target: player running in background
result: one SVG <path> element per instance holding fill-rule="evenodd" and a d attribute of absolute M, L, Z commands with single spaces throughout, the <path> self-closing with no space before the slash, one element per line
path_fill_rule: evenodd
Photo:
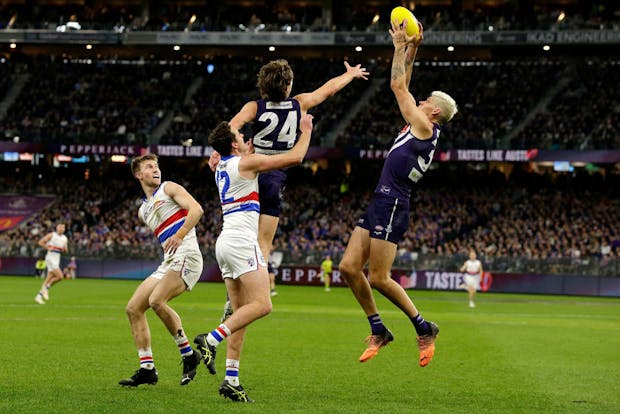
<path fill-rule="evenodd" d="M 129 378 L 118 381 L 121 386 L 137 386 L 141 384 L 157 384 L 158 378 L 151 348 L 151 335 L 145 312 L 151 307 L 172 335 L 182 357 L 183 371 L 180 385 L 186 385 L 193 379 L 201 359 L 200 354 L 192 349 L 184 331 L 180 317 L 167 303 L 187 290 L 191 290 L 199 279 L 203 268 L 203 259 L 198 245 L 195 228 L 203 213 L 202 207 L 183 187 L 173 182 L 167 181 L 162 182 L 157 156 L 152 154 L 148 154 L 136 158 L 132 161 L 131 168 L 133 175 L 140 183 L 145 195 L 138 212 L 139 219 L 153 231 L 161 244 L 164 252 L 164 259 L 160 266 L 138 286 L 128 303 L 126 309 L 140 361 L 140 368 Z"/>
<path fill-rule="evenodd" d="M 360 362 L 365 362 L 377 355 L 380 348 L 388 344 L 395 338 L 382 322 L 371 289 L 376 289 L 409 317 L 416 331 L 419 350 L 419 366 L 426 366 L 434 356 L 435 342 L 439 329 L 434 323 L 425 321 L 403 288 L 391 278 L 391 268 L 395 257 L 397 246 L 408 226 L 409 220 L 411 186 L 422 177 L 432 161 L 440 131 L 441 125 L 449 121 L 457 111 L 455 101 L 443 92 L 436 92 L 418 105 L 408 89 L 411 77 L 413 64 L 418 47 L 423 38 L 421 24 L 419 37 L 406 37 L 406 27 L 400 28 L 394 23 L 390 32 L 394 47 L 391 75 L 391 87 L 406 125 L 397 136 L 387 156 L 371 203 L 353 231 L 340 264 L 339 269 L 368 318 L 371 330 L 367 348 L 359 358 Z M 368 262 L 368 280 L 362 271 Z"/>
<path fill-rule="evenodd" d="M 286 60 L 281 59 L 272 61 L 262 66 L 259 72 L 257 82 L 261 99 L 247 102 L 237 114 L 230 120 L 230 126 L 238 131 L 246 124 L 252 122 L 253 146 L 257 154 L 273 155 L 285 153 L 293 148 L 300 135 L 300 119 L 310 109 L 320 104 L 345 87 L 355 79 L 367 79 L 369 72 L 359 64 L 351 66 L 345 61 L 345 73 L 331 79 L 312 92 L 299 94 L 291 98 L 294 74 L 292 69 Z M 280 217 L 282 196 L 286 179 L 286 172 L 281 168 L 260 174 L 258 181 L 259 187 L 260 209 L 258 240 L 264 258 L 269 258 Z M 227 360 L 238 361 L 243 344 L 243 331 L 227 339 Z M 211 156 L 209 161 L 210 169 L 214 170 L 221 156 L 216 150 Z"/>
<path fill-rule="evenodd" d="M 39 291 L 35 297 L 35 302 L 39 304 L 45 304 L 45 300 L 49 300 L 49 289 L 56 283 L 63 279 L 63 273 L 60 266 L 61 253 L 68 253 L 68 240 L 65 234 L 66 227 L 64 223 L 60 223 L 56 225 L 56 230 L 47 234 L 38 241 L 38 245 L 48 250 L 45 257 L 45 261 L 47 270 L 47 275 Z"/>
<path fill-rule="evenodd" d="M 308 150 L 312 128 L 312 115 L 302 115 L 300 125 L 301 135 L 297 143 L 290 151 L 270 156 L 253 153 L 252 144 L 244 142 L 243 134 L 226 122 L 220 123 L 209 136 L 210 145 L 221 154 L 222 158 L 217 167 L 215 177 L 219 192 L 223 215 L 223 227 L 216 243 L 216 258 L 226 285 L 228 295 L 234 312 L 222 323 L 209 333 L 197 335 L 194 341 L 203 355 L 205 363 L 211 370 L 215 369 L 216 346 L 232 334 L 244 332 L 248 324 L 270 313 L 272 309 L 269 278 L 266 263 L 258 242 L 260 205 L 259 200 L 259 173 L 300 164 Z M 252 402 L 239 382 L 238 372 L 242 341 L 236 343 L 235 351 L 239 353 L 234 360 L 227 354 L 225 378 L 219 389 L 220 395 L 237 402 Z"/>
<path fill-rule="evenodd" d="M 469 297 L 469 307 L 474 309 L 475 305 L 474 301 L 476 292 L 480 287 L 481 278 L 483 273 L 482 263 L 477 258 L 476 253 L 472 248 L 469 253 L 469 259 L 461 266 L 460 271 L 468 273 L 464 277 L 464 283 L 459 286 L 459 287 L 468 291 Z"/>

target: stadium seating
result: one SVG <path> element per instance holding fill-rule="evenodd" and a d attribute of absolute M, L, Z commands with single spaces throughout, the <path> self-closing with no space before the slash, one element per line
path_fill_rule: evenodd
<path fill-rule="evenodd" d="M 78 22 L 82 30 L 120 30 L 183 31 L 283 31 L 386 31 L 388 23 L 386 17 L 373 24 L 373 19 L 377 13 L 388 16 L 390 2 L 369 5 L 363 2 L 354 3 L 334 2 L 330 22 L 324 20 L 321 7 L 312 3 L 302 6 L 296 2 L 246 3 L 183 4 L 163 3 L 143 13 L 139 5 L 102 2 L 91 4 L 44 3 L 35 8 L 21 2 L 7 2 L 0 10 L 0 28 L 23 29 L 55 29 L 71 21 Z M 605 6 L 584 8 L 579 3 L 571 4 L 548 3 L 523 5 L 512 2 L 496 3 L 478 3 L 475 8 L 465 7 L 459 9 L 448 3 L 432 3 L 417 5 L 415 13 L 428 30 L 516 30 L 617 29 L 620 24 L 620 19 L 617 13 L 618 5 L 609 1 Z"/>
<path fill-rule="evenodd" d="M 620 105 L 616 92 L 620 86 L 620 62 L 592 59 L 571 68 L 570 81 L 546 106 L 512 141 L 511 146 L 525 148 L 533 142 L 538 148 L 590 150 L 595 149 L 615 149 L 620 148 Z"/>
<path fill-rule="evenodd" d="M 30 79 L 8 111 L 6 116 L 0 123 L 0 128 L 5 136 L 20 135 L 23 141 L 62 143 L 146 144 L 149 136 L 165 114 L 181 102 L 191 77 L 181 65 L 141 64 L 137 61 L 114 64 L 101 61 L 96 62 L 85 60 L 78 62 L 40 58 L 30 63 Z"/>
<path fill-rule="evenodd" d="M 503 62 L 499 63 L 449 62 L 444 63 L 424 62 L 414 68 L 414 74 L 410 87 L 414 96 L 418 101 L 426 99 L 433 90 L 441 90 L 450 94 L 456 101 L 460 110 L 451 123 L 444 128 L 439 145 L 441 149 L 460 148 L 483 148 L 488 149 L 505 147 L 504 140 L 508 133 L 525 118 L 528 113 L 544 95 L 550 82 L 562 69 L 558 64 L 546 62 Z M 338 138 L 338 146 L 389 148 L 397 134 L 404 125 L 403 119 L 386 79 L 383 85 Z"/>
<path fill-rule="evenodd" d="M 30 79 L 0 122 L 0 137 L 11 140 L 15 135 L 28 142 L 101 143 L 145 144 L 154 142 L 177 144 L 191 140 L 194 145 L 206 145 L 209 132 L 218 121 L 229 119 L 247 101 L 258 97 L 255 83 L 258 70 L 266 60 L 259 59 L 219 58 L 211 62 L 173 61 L 163 65 L 158 62 L 101 60 L 97 61 L 37 58 L 25 66 Z M 437 89 L 450 93 L 457 101 L 460 111 L 444 129 L 439 148 L 526 149 L 610 149 L 620 147 L 619 104 L 615 91 L 620 85 L 618 63 L 614 61 L 603 63 L 593 60 L 576 63 L 561 59 L 535 61 L 471 62 L 422 62 L 414 68 L 415 74 L 411 87 L 415 98 L 421 100 Z M 309 111 L 315 116 L 314 145 L 362 148 L 388 148 L 404 122 L 389 88 L 389 62 L 371 60 L 361 63 L 372 72 L 370 82 L 356 81 L 321 105 Z M 289 59 L 296 73 L 293 94 L 310 91 L 344 70 L 341 59 Z M 362 94 L 375 82 L 381 83 L 371 97 Z M 356 116 L 347 124 L 341 124 L 350 110 Z M 190 85 L 201 80 L 203 84 L 192 94 Z M 556 88 L 556 79 L 564 80 L 566 87 Z M 157 126 L 162 140 L 154 141 Z M 334 130 L 344 130 L 336 137 L 332 137 Z M 0 86 L 7 90 L 8 81 L 4 81 Z M 168 115 L 172 122 L 162 124 Z M 1 70 L 8 71 L 7 65 L 0 65 Z M 361 107 L 352 109 L 358 101 Z M 582 110 L 586 104 L 591 110 Z"/>
<path fill-rule="evenodd" d="M 418 257 L 464 257 L 472 245 L 486 263 L 492 262 L 505 268 L 515 266 L 515 262 L 539 259 L 579 261 L 588 260 L 604 260 L 620 256 L 620 238 L 616 232 L 620 214 L 613 204 L 618 197 L 617 177 L 590 176 L 584 173 L 575 178 L 515 172 L 509 182 L 503 175 L 460 170 L 432 173 L 422 181 L 411 202 L 412 210 L 410 226 L 399 246 L 398 263 L 411 266 Z M 86 181 L 69 174 L 28 180 L 21 176 L 7 177 L 0 184 L 0 192 L 19 192 L 54 193 L 59 196 L 57 202 L 19 228 L 0 234 L 0 255 L 36 256 L 41 253 L 35 242 L 59 220 L 67 222 L 72 251 L 78 256 L 156 258 L 160 253 L 160 248 L 149 230 L 138 221 L 136 213 L 141 195 L 137 182 L 125 179 L 130 174 L 126 166 L 111 175 Z M 369 202 L 380 163 L 376 162 L 355 163 L 349 178 L 334 170 L 320 171 L 314 176 L 305 169 L 292 169 L 285 194 L 282 218 L 273 248 L 286 252 L 286 261 L 317 264 L 327 252 L 338 261 L 344 251 L 351 230 Z M 206 213 L 200 221 L 197 232 L 203 254 L 211 260 L 222 222 L 215 188 L 209 169 L 196 169 L 193 178 L 188 178 L 174 162 L 164 160 L 163 177 L 183 183 L 202 204 Z M 348 191 L 341 191 L 342 182 L 348 182 Z"/>

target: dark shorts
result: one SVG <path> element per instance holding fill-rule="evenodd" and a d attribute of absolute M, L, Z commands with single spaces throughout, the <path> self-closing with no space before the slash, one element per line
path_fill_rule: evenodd
<path fill-rule="evenodd" d="M 366 211 L 358 221 L 357 226 L 368 230 L 371 238 L 386 240 L 396 244 L 400 241 L 407 229 L 409 224 L 409 202 L 390 197 L 375 195 Z"/>
<path fill-rule="evenodd" d="M 268 272 L 269 274 L 274 273 L 275 273 L 275 269 L 270 261 L 269 263 L 268 261 Z"/>
<path fill-rule="evenodd" d="M 287 176 L 285 172 L 281 170 L 274 170 L 268 172 L 260 173 L 258 178 L 259 188 L 260 214 L 264 214 L 276 217 L 280 217 L 282 195 Z"/>

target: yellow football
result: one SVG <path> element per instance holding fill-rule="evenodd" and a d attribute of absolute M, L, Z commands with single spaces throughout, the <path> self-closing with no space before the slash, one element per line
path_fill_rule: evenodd
<path fill-rule="evenodd" d="M 417 36 L 419 33 L 419 29 L 417 20 L 411 11 L 404 7 L 398 6 L 391 11 L 390 20 L 395 21 L 402 27 L 402 24 L 406 19 L 407 23 L 406 32 L 408 36 Z"/>

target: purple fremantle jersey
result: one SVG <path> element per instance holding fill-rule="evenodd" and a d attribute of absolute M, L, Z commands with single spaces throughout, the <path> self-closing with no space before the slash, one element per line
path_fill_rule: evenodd
<path fill-rule="evenodd" d="M 301 111 L 299 102 L 294 99 L 290 98 L 280 102 L 267 101 L 263 99 L 257 100 L 257 113 L 252 127 L 253 133 L 253 143 L 256 153 L 263 154 L 275 154 L 285 152 L 293 148 L 299 136 L 299 125 L 301 118 Z"/>
<path fill-rule="evenodd" d="M 438 124 L 433 124 L 433 136 L 425 141 L 417 138 L 412 134 L 410 125 L 408 123 L 399 134 L 393 144 L 385 161 L 378 184 L 374 193 L 406 200 L 410 199 L 411 189 L 412 185 L 420 179 L 431 164 L 440 132 L 440 128 Z"/>

